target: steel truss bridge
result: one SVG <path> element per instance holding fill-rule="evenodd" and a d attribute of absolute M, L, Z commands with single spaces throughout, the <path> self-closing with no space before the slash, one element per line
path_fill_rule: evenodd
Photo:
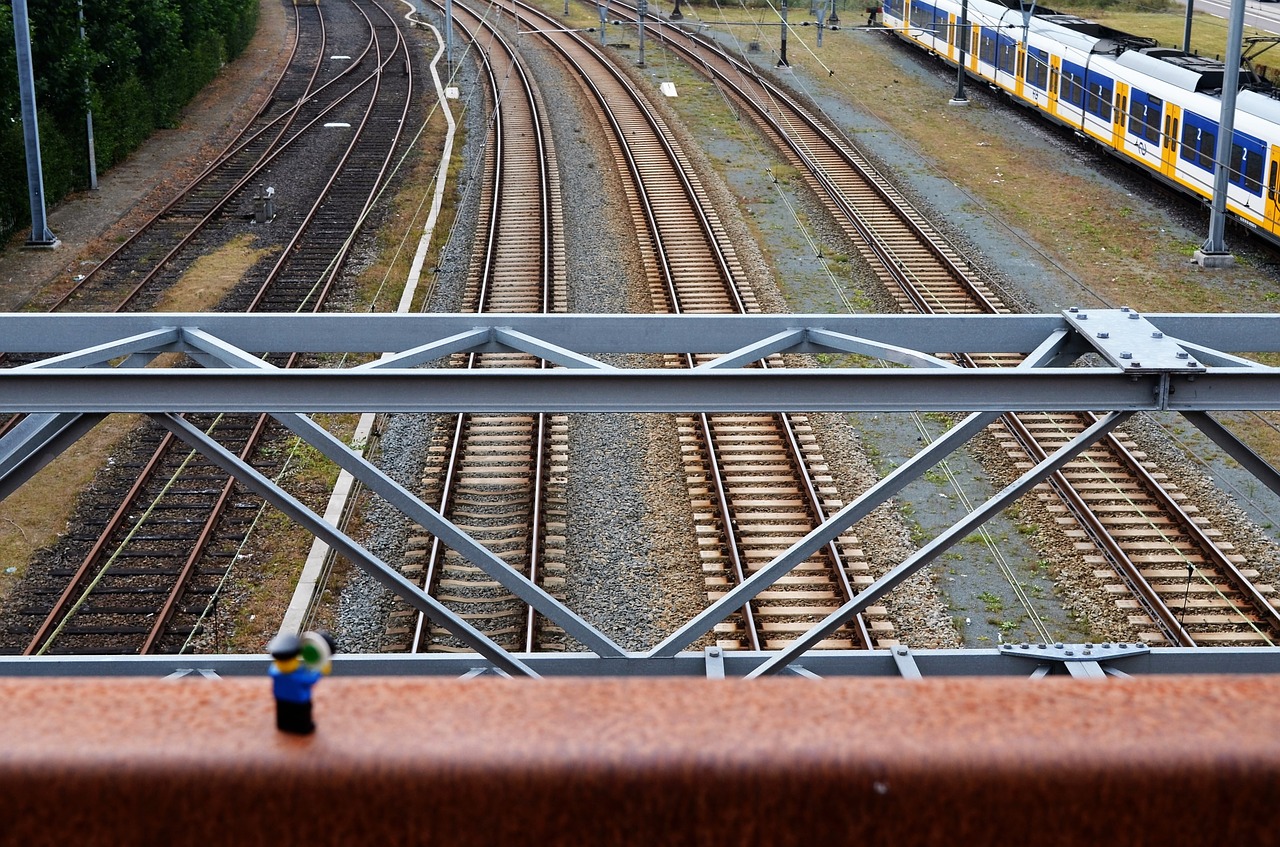
<path fill-rule="evenodd" d="M 1141 314 L 1132 310 L 1070 310 L 1057 314 L 998 316 L 684 315 L 296 315 L 260 314 L 0 315 L 4 351 L 38 357 L 33 362 L 0 370 L 0 412 L 27 414 L 0 442 L 0 499 L 7 496 L 110 413 L 139 413 L 149 416 L 473 648 L 477 655 L 346 656 L 343 675 L 678 676 L 998 676 L 1260 673 L 1280 672 L 1280 648 L 1149 648 L 1142 644 L 1004 645 L 998 650 L 816 652 L 815 645 L 1138 411 L 1180 413 L 1278 496 L 1280 473 L 1210 415 L 1227 410 L 1280 411 L 1280 369 L 1247 357 L 1280 352 L 1280 315 Z M 484 547 L 307 416 L 319 412 L 885 412 L 934 410 L 968 415 L 770 563 L 646 652 L 629 652 Z M 1100 420 L 956 522 L 782 651 L 759 653 L 685 650 L 731 613 L 967 442 L 1004 413 L 1090 411 Z M 551 656 L 509 653 L 181 416 L 191 412 L 266 412 L 586 646 L 590 652 Z M 0 676 L 261 675 L 262 656 L 204 656 L 7 658 L 0 661 Z M 463 369 L 424 367 L 455 353 L 531 353 L 554 366 L 546 369 Z M 881 366 L 751 368 L 751 362 L 779 353 L 857 354 Z M 288 352 L 373 354 L 375 360 L 349 367 L 276 368 L 263 355 Z M 693 370 L 619 368 L 602 358 L 617 353 L 714 355 Z M 962 369 L 947 357 L 960 354 L 1020 354 L 1017 368 Z M 172 367 L 156 358 L 175 352 L 200 367 Z"/>

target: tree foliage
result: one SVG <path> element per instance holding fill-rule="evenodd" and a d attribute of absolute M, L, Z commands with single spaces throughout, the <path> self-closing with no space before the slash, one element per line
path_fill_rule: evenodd
<path fill-rule="evenodd" d="M 252 37 L 257 23 L 258 0 L 83 0 L 85 38 L 80 37 L 79 5 L 71 0 L 28 0 L 28 6 L 46 198 L 49 204 L 88 184 L 86 108 L 93 111 L 96 162 L 101 171 L 122 160 L 156 129 L 173 125 L 185 104 L 214 77 L 221 65 L 241 53 Z M 0 240 L 29 225 L 29 210 L 11 2 L 0 2 Z"/>

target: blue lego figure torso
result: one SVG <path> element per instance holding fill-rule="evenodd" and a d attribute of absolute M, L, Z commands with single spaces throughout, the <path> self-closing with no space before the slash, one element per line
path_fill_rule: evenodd
<path fill-rule="evenodd" d="M 274 695 L 276 699 L 290 702 L 309 702 L 311 698 L 311 688 L 324 675 L 319 671 L 303 665 L 289 673 L 282 673 L 274 664 L 269 667 L 269 674 L 272 678 Z"/>

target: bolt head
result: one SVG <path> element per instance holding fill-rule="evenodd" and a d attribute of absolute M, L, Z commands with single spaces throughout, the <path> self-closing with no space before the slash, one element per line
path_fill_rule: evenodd
<path fill-rule="evenodd" d="M 1125 350 L 1120 353 L 1120 358 L 1125 360 L 1132 359 L 1133 353 Z"/>
<path fill-rule="evenodd" d="M 1152 339 L 1161 339 L 1164 337 L 1162 331 L 1153 331 L 1151 335 Z"/>
<path fill-rule="evenodd" d="M 1100 339 L 1105 339 L 1109 338 L 1109 332 L 1104 331 L 1096 333 L 1096 337 Z"/>

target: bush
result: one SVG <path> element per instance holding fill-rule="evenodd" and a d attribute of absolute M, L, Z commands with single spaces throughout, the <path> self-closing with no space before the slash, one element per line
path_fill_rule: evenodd
<path fill-rule="evenodd" d="M 46 202 L 50 207 L 68 193 L 88 186 L 85 107 L 93 109 L 96 159 L 100 171 L 120 162 L 157 128 L 172 126 L 189 100 L 214 77 L 221 66 L 244 50 L 255 32 L 259 0 L 83 0 L 86 38 L 81 40 L 77 3 L 58 0 L 28 0 Z M 0 3 L 0 244 L 30 223 L 11 3 Z"/>

